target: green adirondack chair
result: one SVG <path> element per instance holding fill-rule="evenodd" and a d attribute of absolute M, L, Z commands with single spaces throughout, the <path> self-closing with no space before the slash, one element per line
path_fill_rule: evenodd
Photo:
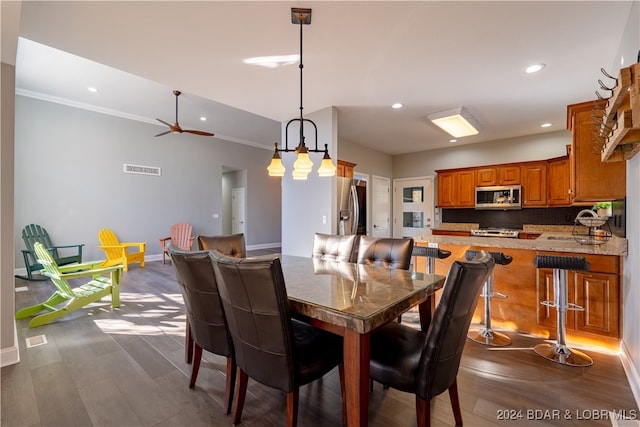
<path fill-rule="evenodd" d="M 43 267 L 38 261 L 34 248 L 34 244 L 38 242 L 48 249 L 56 263 L 60 266 L 76 263 L 82 263 L 82 249 L 84 244 L 69 245 L 61 246 L 54 246 L 46 229 L 40 225 L 34 224 L 29 224 L 23 228 L 22 233 L 23 240 L 27 249 L 22 251 L 27 274 L 27 276 L 15 275 L 19 278 L 32 281 L 39 280 L 48 280 L 48 277 L 34 277 L 32 273 L 41 271 Z M 62 256 L 62 252 L 73 253 Z"/>
<path fill-rule="evenodd" d="M 76 264 L 59 267 L 48 249 L 37 241 L 34 246 L 38 262 L 43 266 L 42 274 L 51 280 L 57 289 L 52 296 L 43 303 L 21 309 L 16 314 L 16 319 L 22 319 L 34 316 L 28 326 L 32 328 L 49 323 L 89 304 L 98 301 L 107 295 L 111 294 L 111 305 L 114 309 L 120 306 L 119 283 L 122 265 L 99 268 L 101 261 L 82 264 Z M 89 281 L 81 286 L 71 287 L 69 280 L 88 277 Z"/>

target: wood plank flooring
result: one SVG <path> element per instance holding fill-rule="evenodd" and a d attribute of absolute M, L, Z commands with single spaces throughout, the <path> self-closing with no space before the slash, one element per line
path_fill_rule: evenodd
<path fill-rule="evenodd" d="M 52 324 L 33 329 L 27 327 L 28 320 L 17 321 L 21 362 L 1 370 L 1 426 L 231 426 L 231 417 L 222 414 L 225 359 L 205 352 L 195 389 L 187 388 L 191 367 L 184 360 L 184 307 L 171 263 L 148 262 L 143 270 L 136 265 L 123 275 L 121 287 L 122 308 L 111 311 L 109 298 L 69 315 Z M 511 333 L 514 343 L 504 350 L 491 350 L 485 346 L 467 341 L 458 377 L 458 385 L 464 423 L 467 427 L 512 426 L 612 426 L 607 410 L 638 418 L 638 410 L 618 356 L 589 349 L 588 353 L 594 360 L 593 366 L 586 368 L 565 367 L 542 359 L 530 349 L 541 340 Z M 299 423 L 301 427 L 333 427 L 341 424 L 341 409 L 338 375 L 335 369 L 321 380 L 303 387 L 300 393 Z M 409 427 L 416 426 L 414 396 L 376 385 L 370 399 L 370 425 L 376 427 Z M 250 380 L 241 426 L 284 426 L 286 401 L 282 393 Z M 28 286 L 28 291 L 16 292 L 16 309 L 42 301 L 52 293 L 53 284 L 46 282 L 27 282 L 16 278 L 16 287 Z M 454 426 L 448 393 L 444 393 L 432 401 L 432 427 Z M 26 348 L 25 338 L 46 335 L 47 344 Z M 636 421 L 618 421 L 617 426 L 639 426 Z"/>

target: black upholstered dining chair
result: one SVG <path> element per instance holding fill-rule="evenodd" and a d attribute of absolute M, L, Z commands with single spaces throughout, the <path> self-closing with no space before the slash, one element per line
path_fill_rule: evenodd
<path fill-rule="evenodd" d="M 378 238 L 366 236 L 360 236 L 357 258 L 357 263 L 391 268 L 409 270 L 411 263 L 411 258 L 414 242 L 412 238 Z"/>
<path fill-rule="evenodd" d="M 279 259 L 238 259 L 225 256 L 212 250 L 210 254 L 213 261 L 223 306 L 234 346 L 238 367 L 237 382 L 234 400 L 233 423 L 238 424 L 241 419 L 249 377 L 265 385 L 285 392 L 287 403 L 287 427 L 295 427 L 297 422 L 299 387 L 321 377 L 338 365 L 343 399 L 343 415 L 345 410 L 344 393 L 344 372 L 342 362 L 342 338 L 291 318 L 285 283 Z"/>
<path fill-rule="evenodd" d="M 231 337 L 228 330 L 220 297 L 213 267 L 208 251 L 184 251 L 170 245 L 168 251 L 183 297 L 186 310 L 188 335 L 185 345 L 191 345 L 194 351 L 190 387 L 194 388 L 199 369 L 203 350 L 226 357 L 226 382 L 224 396 L 225 415 L 230 413 L 235 382 L 236 366 Z"/>
<path fill-rule="evenodd" d="M 198 245 L 200 250 L 216 250 L 225 255 L 240 258 L 245 258 L 247 255 L 245 239 L 244 234 L 238 232 L 238 234 L 211 236 L 198 236 Z"/>
<path fill-rule="evenodd" d="M 317 259 L 338 261 L 341 262 L 355 262 L 357 253 L 358 246 L 356 244 L 359 236 L 353 235 L 335 235 L 319 233 L 315 233 L 312 250 L 312 258 Z"/>
<path fill-rule="evenodd" d="M 430 400 L 448 389 L 455 420 L 457 426 L 462 426 L 462 418 L 457 389 L 457 374 L 469 326 L 482 288 L 494 267 L 494 259 L 487 251 L 480 251 L 478 257 L 471 261 L 455 260 L 451 267 L 439 302 L 427 333 L 392 321 L 375 330 L 371 337 L 371 347 L 370 376 L 374 380 L 392 388 L 416 395 L 416 414 L 418 427 L 430 427 Z"/>

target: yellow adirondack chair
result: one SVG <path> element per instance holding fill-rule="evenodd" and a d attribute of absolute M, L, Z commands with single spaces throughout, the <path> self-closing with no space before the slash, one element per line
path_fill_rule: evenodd
<path fill-rule="evenodd" d="M 120 242 L 114 232 L 109 229 L 105 228 L 99 231 L 99 239 L 101 244 L 99 248 L 104 250 L 106 255 L 106 259 L 101 266 L 105 267 L 122 264 L 124 271 L 128 271 L 128 264 L 139 262 L 142 269 L 144 266 L 144 259 L 146 247 L 146 242 Z M 129 252 L 129 248 L 137 248 L 139 252 Z"/>
<path fill-rule="evenodd" d="M 168 252 L 169 245 L 172 245 L 182 250 L 191 250 L 192 245 L 194 240 L 194 236 L 192 236 L 192 226 L 187 223 L 180 223 L 172 225 L 170 236 L 161 238 L 160 243 L 162 250 L 162 263 L 165 264 L 165 258 Z"/>
<path fill-rule="evenodd" d="M 110 293 L 112 308 L 120 307 L 119 286 L 120 272 L 123 266 L 119 265 L 99 269 L 101 261 L 91 263 L 77 264 L 59 267 L 47 249 L 37 241 L 34 246 L 38 261 L 43 267 L 42 274 L 50 278 L 57 290 L 45 302 L 21 309 L 16 314 L 15 319 L 33 318 L 28 325 L 31 329 L 51 322 L 89 304 L 98 301 Z M 77 287 L 72 287 L 68 281 L 72 279 L 83 278 L 87 276 L 90 280 L 86 283 Z M 109 276 L 104 275 L 109 272 Z M 63 306 L 59 305 L 66 302 Z"/>

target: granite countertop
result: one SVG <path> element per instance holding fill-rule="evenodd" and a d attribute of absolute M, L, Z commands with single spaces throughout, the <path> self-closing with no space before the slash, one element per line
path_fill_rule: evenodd
<path fill-rule="evenodd" d="M 570 232 L 559 231 L 555 229 L 548 231 L 541 229 L 525 229 L 524 232 L 541 232 L 540 236 L 535 239 L 524 239 L 489 237 L 450 236 L 446 235 L 427 235 L 414 238 L 416 242 L 426 242 L 461 245 L 467 245 L 502 248 L 522 249 L 544 251 L 579 253 L 602 255 L 626 256 L 628 252 L 628 244 L 627 239 L 613 236 L 603 244 L 580 244 Z"/>

